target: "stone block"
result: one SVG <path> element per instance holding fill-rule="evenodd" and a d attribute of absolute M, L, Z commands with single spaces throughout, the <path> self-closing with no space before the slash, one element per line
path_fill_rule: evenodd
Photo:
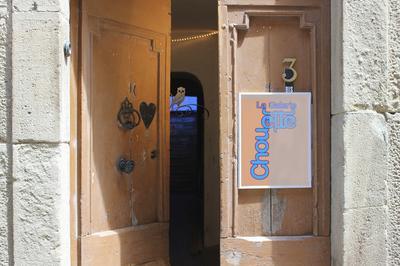
<path fill-rule="evenodd" d="M 10 32 L 11 28 L 9 12 L 7 5 L 3 6 L 0 6 L 0 142 L 6 142 L 7 140 L 8 120 L 8 116 L 11 91 L 11 48 L 11 41 Z"/>
<path fill-rule="evenodd" d="M 70 265 L 69 228 L 69 146 L 65 144 L 16 144 L 13 149 L 14 159 L 13 170 L 14 180 L 13 187 L 14 255 L 15 265 Z"/>
<path fill-rule="evenodd" d="M 385 206 L 378 207 L 355 209 L 350 209 L 341 214 L 338 212 L 332 221 L 331 240 L 331 265 L 335 266 L 350 265 L 386 265 L 387 260 L 386 239 L 386 219 L 387 215 Z"/>
<path fill-rule="evenodd" d="M 390 103 L 391 111 L 400 111 L 400 30 L 400 0 L 389 0 L 389 18 L 390 16 L 389 25 L 389 81 L 389 91 Z"/>
<path fill-rule="evenodd" d="M 8 184 L 9 174 L 8 165 L 9 167 L 7 144 L 0 144 L 0 265 L 9 265 L 8 246 L 8 224 L 9 192 L 9 188 Z"/>
<path fill-rule="evenodd" d="M 344 183 L 345 163 L 344 148 L 345 150 L 344 141 L 344 132 L 345 116 L 342 114 L 332 116 L 331 126 L 331 133 L 332 137 L 331 144 L 331 187 L 332 199 L 331 199 L 333 207 L 337 206 L 343 209 L 344 207 Z"/>
<path fill-rule="evenodd" d="M 332 8 L 333 27 L 340 27 L 331 31 L 333 35 L 332 66 L 332 75 L 334 79 L 332 90 L 332 112 L 335 114 L 346 111 L 363 110 L 371 110 L 384 111 L 390 109 L 389 103 L 388 80 L 388 23 L 389 19 L 388 8 L 388 0 L 378 1 L 373 0 L 361 1 L 346 0 L 339 4 L 335 4 L 342 1 L 333 1 Z"/>
<path fill-rule="evenodd" d="M 332 204 L 340 206 L 345 209 L 380 206 L 385 205 L 386 197 L 387 165 L 388 137 L 386 121 L 384 115 L 373 112 L 364 111 L 362 112 L 352 112 L 333 116 L 332 123 Z"/>
<path fill-rule="evenodd" d="M 387 113 L 387 117 L 389 128 L 389 172 L 387 185 L 388 187 L 388 237 L 388 261 L 389 265 L 400 265 L 400 189 L 400 112 L 393 115 Z"/>
<path fill-rule="evenodd" d="M 64 43 L 69 39 L 69 23 L 56 12 L 22 12 L 13 14 L 13 41 L 12 45 L 13 75 L 13 142 L 61 142 L 69 140 L 69 66 L 64 57 L 63 50 Z"/>
<path fill-rule="evenodd" d="M 361 111 L 337 114 L 332 117 L 332 136 L 331 189 L 331 243 L 332 265 L 386 265 L 386 222 L 387 216 L 386 209 L 387 191 L 386 184 L 388 177 L 388 128 L 384 115 L 371 111 Z"/>
<path fill-rule="evenodd" d="M 13 6 L 14 12 L 62 12 L 65 16 L 67 19 L 69 16 L 69 0 L 13 0 Z"/>
<path fill-rule="evenodd" d="M 374 207 L 370 208 L 353 209 L 345 211 L 343 215 L 343 241 L 342 246 L 344 255 L 342 264 L 335 264 L 338 265 L 373 265 L 375 266 L 386 265 L 387 258 L 386 245 L 386 207 Z"/>
<path fill-rule="evenodd" d="M 331 251 L 332 265 L 343 265 L 343 250 L 342 246 L 343 242 L 343 223 L 344 201 L 344 167 L 345 162 L 344 151 L 344 146 L 343 127 L 345 118 L 343 114 L 341 114 L 332 116 L 331 126 L 332 134 L 331 145 L 331 244 Z"/>
<path fill-rule="evenodd" d="M 400 182 L 396 182 L 394 183 L 388 183 L 388 218 L 387 233 L 388 237 L 387 241 L 388 251 L 388 265 L 400 265 L 400 223 L 399 225 L 400 217 Z"/>
<path fill-rule="evenodd" d="M 388 125 L 389 131 L 389 174 L 388 183 L 400 183 L 400 113 L 395 114 L 387 114 Z"/>

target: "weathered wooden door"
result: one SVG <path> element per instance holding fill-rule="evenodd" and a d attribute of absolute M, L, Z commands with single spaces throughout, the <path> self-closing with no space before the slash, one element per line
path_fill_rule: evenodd
<path fill-rule="evenodd" d="M 82 265 L 168 265 L 169 195 L 169 92 L 170 4 L 169 0 L 85 0 L 82 7 L 81 56 L 82 74 L 80 114 L 81 118 L 80 246 L 80 256 Z"/>
<path fill-rule="evenodd" d="M 326 0 L 222 0 L 219 8 L 220 42 L 221 146 L 222 155 L 221 168 L 221 265 L 330 265 L 330 92 L 330 1 Z M 265 189 L 239 190 L 237 184 L 237 144 L 237 101 L 239 92 L 285 92 L 282 74 L 285 64 L 284 58 L 295 58 L 297 63 L 293 66 L 299 76 L 294 84 L 297 92 L 311 92 L 313 120 L 312 124 L 312 158 L 313 162 L 312 179 L 312 188 L 292 189 Z M 291 162 L 287 162 L 287 167 L 291 167 Z"/>

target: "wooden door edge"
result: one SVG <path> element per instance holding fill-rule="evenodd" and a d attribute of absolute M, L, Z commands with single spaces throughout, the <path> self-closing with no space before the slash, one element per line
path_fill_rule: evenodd
<path fill-rule="evenodd" d="M 80 120 L 79 115 L 80 73 L 80 52 L 81 4 L 81 0 L 70 0 L 70 41 L 72 48 L 72 52 L 69 59 L 70 59 L 70 194 L 69 198 L 70 204 L 70 260 L 72 266 L 79 265 L 80 256 L 79 227 L 79 156 L 79 122 Z"/>

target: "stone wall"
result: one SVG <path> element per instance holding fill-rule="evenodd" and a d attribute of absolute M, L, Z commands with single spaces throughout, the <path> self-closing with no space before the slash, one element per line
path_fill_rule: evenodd
<path fill-rule="evenodd" d="M 388 115 L 390 148 L 389 151 L 389 174 L 387 183 L 388 187 L 388 198 L 387 202 L 388 206 L 388 221 L 387 230 L 388 240 L 387 238 L 388 246 L 388 261 L 390 265 L 400 265 L 400 189 L 400 113 Z"/>
<path fill-rule="evenodd" d="M 389 0 L 390 19 L 388 27 L 389 41 L 388 39 L 389 53 L 388 59 L 389 63 L 389 73 L 390 113 L 386 115 L 388 123 L 389 138 L 388 167 L 389 173 L 387 183 L 388 189 L 387 200 L 388 210 L 387 229 L 388 265 L 400 265 L 400 178 L 400 99 L 400 35 L 400 0 Z"/>
<path fill-rule="evenodd" d="M 400 117 L 397 113 L 400 109 L 399 103 L 400 81 L 400 40 L 399 36 L 400 20 L 400 0 L 370 0 L 360 1 L 345 0 L 341 1 L 332 1 L 332 218 L 332 265 L 398 265 L 400 257 L 399 232 L 400 234 L 399 217 L 400 206 L 399 179 L 400 172 L 398 166 L 400 149 L 399 142 Z"/>
<path fill-rule="evenodd" d="M 12 1 L 0 0 L 0 7 L 0 265 L 69 265 L 70 258 L 69 245 L 69 71 L 68 60 L 64 59 L 63 48 L 64 44 L 69 38 L 69 0 L 16 0 Z"/>
<path fill-rule="evenodd" d="M 12 263 L 12 257 L 10 256 L 12 252 L 12 241 L 8 240 L 12 238 L 12 221 L 11 217 L 12 211 L 12 199 L 11 166 L 10 161 L 12 158 L 11 131 L 10 115 L 11 95 L 11 0 L 0 0 L 0 265 L 7 265 Z"/>

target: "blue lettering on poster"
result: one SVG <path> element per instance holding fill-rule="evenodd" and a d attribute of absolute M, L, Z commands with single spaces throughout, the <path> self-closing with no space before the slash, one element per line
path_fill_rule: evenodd
<path fill-rule="evenodd" d="M 267 178 L 270 172 L 269 165 L 269 149 L 270 145 L 269 141 L 270 131 L 276 132 L 282 129 L 291 129 L 296 128 L 296 118 L 295 114 L 297 105 L 294 103 L 282 103 L 270 102 L 269 104 L 257 102 L 256 104 L 256 108 L 261 110 L 263 116 L 262 117 L 260 122 L 261 126 L 255 129 L 256 134 L 255 141 L 255 150 L 256 152 L 255 159 L 250 161 L 251 164 L 250 173 L 253 178 L 257 180 L 263 180 Z M 269 106 L 269 110 L 267 110 L 267 106 Z"/>

